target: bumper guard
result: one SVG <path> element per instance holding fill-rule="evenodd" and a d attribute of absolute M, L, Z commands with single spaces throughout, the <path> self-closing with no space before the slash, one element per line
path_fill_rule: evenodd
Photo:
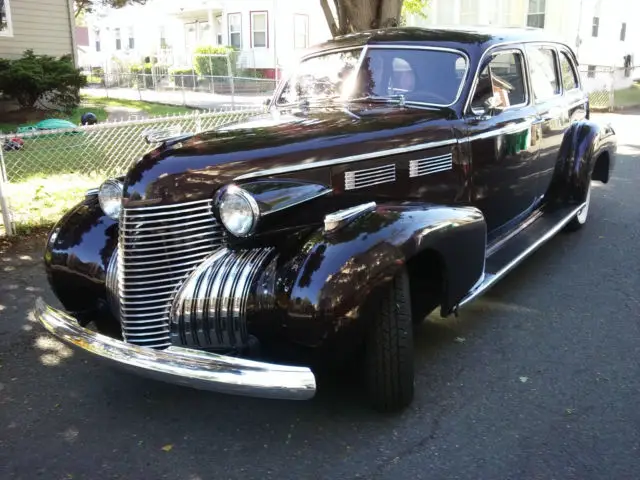
<path fill-rule="evenodd" d="M 296 400 L 305 400 L 314 397 L 316 389 L 315 377 L 309 368 L 271 364 L 177 347 L 170 347 L 164 350 L 156 350 L 123 342 L 81 327 L 73 317 L 46 304 L 42 299 L 38 298 L 35 305 L 35 316 L 48 331 L 59 339 L 75 347 L 93 354 L 114 364 L 141 375 L 171 383 L 199 389 L 231 394 L 257 397 Z"/>

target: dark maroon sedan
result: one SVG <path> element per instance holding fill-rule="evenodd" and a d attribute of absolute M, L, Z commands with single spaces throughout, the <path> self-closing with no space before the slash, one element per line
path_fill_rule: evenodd
<path fill-rule="evenodd" d="M 60 220 L 47 240 L 46 265 L 51 285 L 68 314 L 37 301 L 37 316 L 47 329 L 62 340 L 139 373 L 188 386 L 236 394 L 291 399 L 311 399 L 317 389 L 312 369 L 319 365 L 357 365 L 371 401 L 378 409 L 391 410 L 408 406 L 414 395 L 413 325 L 437 308 L 447 317 L 492 286 L 559 230 L 579 230 L 588 220 L 592 181 L 609 182 L 617 143 L 611 127 L 591 122 L 588 101 L 571 47 L 548 39 L 539 31 L 400 28 L 347 35 L 314 48 L 278 88 L 265 114 L 245 123 L 167 140 L 132 166 L 124 177 L 107 181 Z"/>

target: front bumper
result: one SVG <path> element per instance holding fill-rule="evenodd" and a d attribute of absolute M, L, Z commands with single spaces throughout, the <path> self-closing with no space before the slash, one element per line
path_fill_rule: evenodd
<path fill-rule="evenodd" d="M 50 333 L 67 343 L 141 375 L 175 384 L 224 393 L 258 397 L 297 400 L 305 400 L 314 397 L 316 389 L 315 377 L 309 368 L 265 363 L 178 347 L 170 347 L 164 350 L 158 350 L 134 345 L 111 338 L 80 326 L 73 317 L 46 304 L 42 299 L 38 297 L 35 307 L 35 316 Z"/>

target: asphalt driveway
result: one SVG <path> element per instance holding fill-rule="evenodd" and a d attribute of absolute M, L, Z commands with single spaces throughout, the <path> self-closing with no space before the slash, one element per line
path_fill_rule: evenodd
<path fill-rule="evenodd" d="M 111 369 L 82 354 L 71 351 L 44 333 L 29 313 L 34 297 L 41 294 L 53 302 L 40 265 L 42 238 L 28 240 L 0 254 L 0 479 L 219 479 L 310 478 L 547 479 L 638 478 L 640 470 L 640 216 L 638 197 L 640 178 L 640 115 L 609 115 L 619 132 L 621 147 L 612 183 L 595 188 L 588 227 L 575 234 L 557 236 L 479 301 L 465 309 L 457 319 L 428 322 L 417 330 L 417 395 L 412 407 L 400 415 L 382 416 L 364 408 L 361 394 L 348 379 L 322 381 L 318 398 L 308 402 L 283 402 L 225 396 L 166 385 Z"/>

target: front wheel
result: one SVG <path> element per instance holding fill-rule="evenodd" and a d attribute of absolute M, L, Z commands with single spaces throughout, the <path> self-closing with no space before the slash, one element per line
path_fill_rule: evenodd
<path fill-rule="evenodd" d="M 579 230 L 586 224 L 588 217 L 590 205 L 591 195 L 591 183 L 589 183 L 585 200 L 585 204 L 583 208 L 579 210 L 575 217 L 566 225 L 566 230 L 570 232 Z"/>
<path fill-rule="evenodd" d="M 414 373 L 413 328 L 408 274 L 404 268 L 396 276 L 385 290 L 375 295 L 370 303 L 371 324 L 368 330 L 365 345 L 365 375 L 367 391 L 374 408 L 383 411 L 392 411 L 402 409 L 412 402 L 414 394 Z"/>

